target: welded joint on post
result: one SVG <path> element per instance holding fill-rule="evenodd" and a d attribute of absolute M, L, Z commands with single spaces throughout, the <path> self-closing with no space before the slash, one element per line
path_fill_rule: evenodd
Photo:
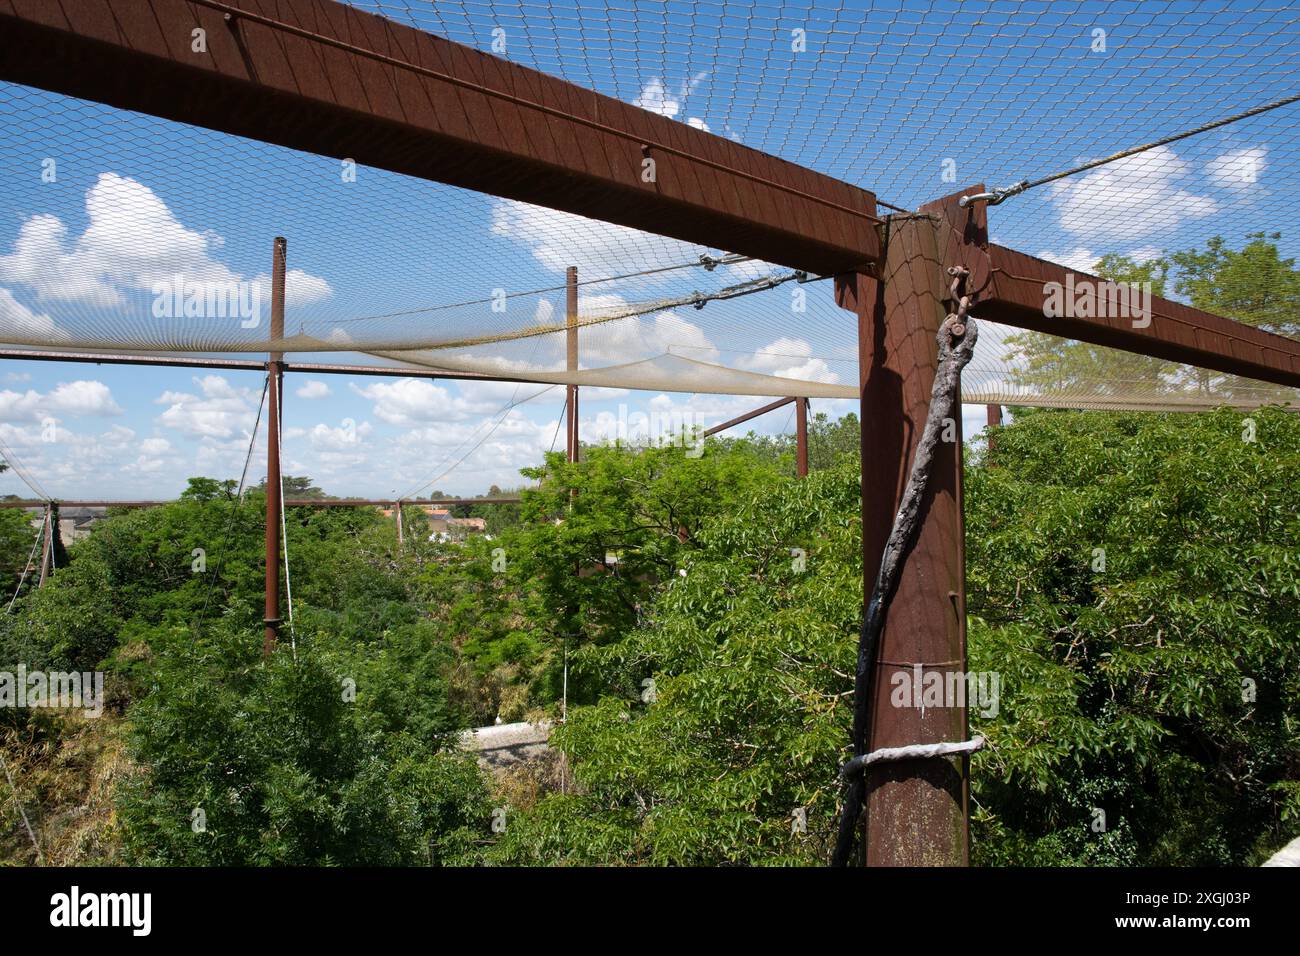
<path fill-rule="evenodd" d="M 984 749 L 987 739 L 978 735 L 967 742 L 946 742 L 927 744 L 920 744 L 883 748 L 853 758 L 842 767 L 841 776 L 847 777 L 876 763 L 912 759 L 926 759 L 969 754 Z"/>

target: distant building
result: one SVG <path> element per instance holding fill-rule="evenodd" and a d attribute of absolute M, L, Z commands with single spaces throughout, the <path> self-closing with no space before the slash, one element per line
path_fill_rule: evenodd
<path fill-rule="evenodd" d="M 59 507 L 59 535 L 65 545 L 88 537 L 94 524 L 103 519 L 107 513 L 107 509 L 103 507 L 65 507 Z M 34 530 L 44 525 L 44 508 L 33 508 L 28 510 Z"/>
<path fill-rule="evenodd" d="M 88 537 L 94 524 L 106 517 L 107 509 L 103 508 L 73 507 L 75 508 L 59 508 L 59 529 L 61 539 L 66 543 Z"/>
<path fill-rule="evenodd" d="M 447 541 L 462 540 L 470 534 L 486 534 L 486 519 L 479 517 L 463 518 L 453 517 L 449 508 L 413 502 L 402 505 L 409 515 L 411 509 L 417 509 L 425 515 L 429 528 L 429 540 Z M 385 517 L 392 517 L 394 509 L 390 507 L 381 509 Z"/>
<path fill-rule="evenodd" d="M 486 520 L 482 518 L 454 518 L 445 512 L 441 515 L 436 514 L 430 517 L 430 523 L 431 533 L 429 539 L 444 542 L 462 540 L 471 534 L 484 534 L 486 530 Z"/>

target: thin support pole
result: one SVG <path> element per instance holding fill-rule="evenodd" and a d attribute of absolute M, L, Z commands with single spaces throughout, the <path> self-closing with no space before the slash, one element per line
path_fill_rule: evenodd
<path fill-rule="evenodd" d="M 566 370 L 575 372 L 578 368 L 578 275 L 576 266 L 569 266 L 566 272 Z M 567 461 L 575 463 L 578 459 L 579 442 L 578 437 L 578 386 L 570 383 L 566 389 L 566 404 L 567 426 L 566 451 Z"/>
<path fill-rule="evenodd" d="M 1002 405 L 998 404 L 988 404 L 986 407 L 986 422 L 989 427 L 1001 426 L 1003 423 Z"/>
<path fill-rule="evenodd" d="M 394 503 L 394 514 L 396 519 L 397 537 L 399 551 L 404 547 L 404 534 L 402 508 L 402 503 L 400 500 Z"/>
<path fill-rule="evenodd" d="M 264 657 L 269 658 L 278 641 L 280 626 L 280 547 L 282 484 L 280 453 L 280 432 L 282 408 L 283 352 L 271 351 L 269 365 L 265 548 L 266 552 L 265 569 Z M 277 237 L 274 242 L 271 299 L 271 319 L 270 338 L 273 343 L 282 341 L 284 336 L 284 302 L 287 242 L 283 237 Z"/>
<path fill-rule="evenodd" d="M 37 586 L 42 588 L 45 583 L 51 566 L 53 552 L 53 542 L 52 527 L 54 519 L 53 506 L 48 502 L 45 507 L 42 534 L 42 554 L 38 581 Z"/>
<path fill-rule="evenodd" d="M 801 478 L 807 476 L 809 468 L 808 453 L 808 423 L 807 419 L 808 407 L 808 398 L 799 396 L 796 400 L 796 406 L 797 468 L 797 475 Z"/>

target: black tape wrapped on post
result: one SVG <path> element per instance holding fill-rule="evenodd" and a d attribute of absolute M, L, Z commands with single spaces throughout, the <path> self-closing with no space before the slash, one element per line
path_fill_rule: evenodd
<path fill-rule="evenodd" d="M 967 315 L 972 297 L 961 294 L 969 271 L 958 265 L 947 270 L 952 278 L 952 297 L 958 304 L 958 313 L 948 315 L 938 330 L 938 359 L 927 419 L 913 459 L 911 471 L 881 561 L 879 571 L 862 623 L 855 679 L 854 732 L 854 758 L 846 767 L 841 815 L 832 865 L 845 866 L 853 847 L 854 832 L 864 804 L 866 751 L 870 741 L 871 701 L 868 694 L 886 610 L 895 590 L 902 561 L 916 535 L 920 505 L 929 480 L 945 419 L 950 417 L 954 404 L 959 401 L 961 372 L 971 359 L 979 333 L 974 318 Z"/>

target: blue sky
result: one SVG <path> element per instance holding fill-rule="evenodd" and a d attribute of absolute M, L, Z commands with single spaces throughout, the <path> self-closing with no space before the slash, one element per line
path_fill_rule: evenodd
<path fill-rule="evenodd" d="M 1163 5 L 1146 15 L 1104 4 L 1064 4 L 1030 17 L 1008 18 L 998 4 L 904 4 L 828 11 L 786 6 L 781 16 L 751 21 L 744 5 L 662 5 L 633 21 L 602 6 L 546 18 L 506 5 L 429 13 L 420 23 L 487 50 L 495 25 L 506 29 L 507 57 L 877 190 L 884 199 L 911 205 L 979 179 L 1001 186 L 1293 93 L 1297 27 L 1280 13 L 1249 4 Z M 176 271 L 217 280 L 265 281 L 273 235 L 289 237 L 289 333 L 382 335 L 482 328 L 499 319 L 481 304 L 368 322 L 364 317 L 558 286 L 569 262 L 586 278 L 695 260 L 700 248 L 364 168 L 346 182 L 337 158 L 309 156 L 11 86 L 2 86 L 5 134 L 0 153 L 0 329 L 48 330 L 47 345 L 99 339 L 120 348 L 215 335 L 226 348 L 249 347 L 260 332 L 157 319 L 149 314 L 153 282 Z M 6 361 L 0 364 L 0 438 L 56 498 L 170 497 L 194 474 L 238 477 L 262 386 L 258 374 Z M 384 497 L 434 489 L 468 495 L 510 484 L 551 445 L 564 391 L 556 387 L 512 409 L 541 386 L 292 374 L 286 380 L 284 470 L 312 476 L 331 493 Z M 1260 229 L 1282 229 L 1284 251 L 1295 254 L 1297 141 L 1294 106 L 1024 195 L 990 214 L 995 240 L 1083 269 L 1108 250 L 1142 257 Z M 852 321 L 831 303 L 829 282 L 807 286 L 808 312 L 792 317 L 785 289 L 694 310 L 674 309 L 584 333 L 585 366 L 672 352 L 749 370 L 837 384 L 852 382 Z M 708 426 L 771 399 L 590 388 L 581 402 L 584 438 L 606 436 L 619 418 L 676 410 Z M 584 311 L 688 293 L 763 274 L 766 267 L 750 264 L 707 274 L 700 269 L 584 288 Z M 539 339 L 502 349 L 498 356 L 554 367 L 561 343 Z M 562 309 L 561 293 L 511 300 L 532 321 Z M 789 429 L 789 408 L 754 423 L 761 432 Z M 792 54 L 788 37 L 806 28 L 809 54 Z M 813 409 L 842 415 L 853 403 L 822 399 Z M 375 360 L 337 351 L 306 358 L 350 362 Z M 27 493 L 9 472 L 0 477 L 0 493 Z M 1092 30 L 1107 30 L 1107 51 L 1091 51 Z M 983 425 L 983 408 L 969 408 L 967 435 Z M 992 329 L 981 355 L 997 361 L 997 334 Z M 250 478 L 263 474 L 264 450 L 258 446 Z M 55 181 L 41 175 L 52 158 Z"/>

